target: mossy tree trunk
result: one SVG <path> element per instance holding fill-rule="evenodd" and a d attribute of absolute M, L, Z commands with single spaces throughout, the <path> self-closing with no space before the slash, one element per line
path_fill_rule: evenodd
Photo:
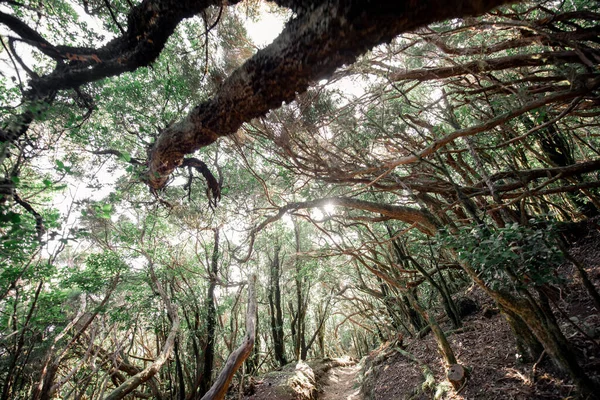
<path fill-rule="evenodd" d="M 582 396 L 591 396 L 600 389 L 584 372 L 578 363 L 569 343 L 562 333 L 547 304 L 541 306 L 531 295 L 521 296 L 516 295 L 506 290 L 494 290 L 485 283 L 471 266 L 465 263 L 461 264 L 466 273 L 497 302 L 509 315 L 516 316 L 525 323 L 559 369 L 568 374 L 577 386 Z M 531 338 L 523 337 L 525 343 L 532 344 Z"/>
<path fill-rule="evenodd" d="M 419 304 L 417 300 L 410 291 L 407 291 L 407 297 L 413 307 L 428 323 L 435 337 L 439 352 L 443 358 L 447 366 L 458 364 L 454 353 L 448 341 L 446 336 L 435 319 L 430 312 L 426 312 Z"/>

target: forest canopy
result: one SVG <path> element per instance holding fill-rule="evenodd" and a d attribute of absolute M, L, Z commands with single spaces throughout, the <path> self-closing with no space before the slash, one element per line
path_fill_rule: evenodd
<path fill-rule="evenodd" d="M 0 399 L 19 398 L 219 398 L 231 381 L 242 387 L 243 377 L 286 365 L 290 361 L 344 354 L 360 357 L 399 334 L 417 338 L 431 330 L 444 367 L 461 365 L 436 319 L 445 319 L 456 330 L 464 325 L 456 295 L 472 285 L 486 295 L 510 325 L 521 360 L 533 363 L 545 354 L 583 397 L 599 387 L 557 321 L 556 293 L 575 277 L 600 313 L 600 297 L 588 269 L 568 252 L 573 226 L 595 220 L 600 210 L 600 97 L 600 12 L 597 1 L 525 1 L 485 0 L 407 1 L 295 1 L 60 0 L 44 1 L 0 1 Z M 262 47 L 252 43 L 250 27 L 264 25 L 265 15 L 285 23 L 273 42 Z M 572 275 L 558 273 L 566 260 L 575 265 Z M 219 390 L 222 368 L 228 379 Z"/>

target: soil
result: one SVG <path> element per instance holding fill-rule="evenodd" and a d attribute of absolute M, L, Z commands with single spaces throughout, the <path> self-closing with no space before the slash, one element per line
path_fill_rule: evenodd
<path fill-rule="evenodd" d="M 499 313 L 485 318 L 483 310 L 494 310 L 494 304 L 477 288 L 473 287 L 464 294 L 480 304 L 480 311 L 464 319 L 463 329 L 453 333 L 449 323 L 441 324 L 460 363 L 468 368 L 470 375 L 464 386 L 455 391 L 445 379 L 445 369 L 438 354 L 435 341 L 431 334 L 423 339 L 408 341 L 401 346 L 432 370 L 436 383 L 429 389 L 423 390 L 424 377 L 422 367 L 393 350 L 401 343 L 387 343 L 371 353 L 367 360 L 363 380 L 365 399 L 387 400 L 444 398 L 449 399 L 515 399 L 520 400 L 539 399 L 551 400 L 574 399 L 574 386 L 568 378 L 560 374 L 544 354 L 534 363 L 524 363 L 517 352 L 513 336 L 507 323 Z M 580 363 L 588 375 L 600 383 L 600 310 L 596 310 L 588 294 L 583 287 L 573 266 L 566 262 L 557 272 L 568 282 L 558 291 L 555 303 L 556 317 L 563 332 L 572 345 Z M 585 236 L 579 239 L 570 250 L 570 254 L 583 263 L 596 288 L 600 288 L 600 232 L 593 230 Z"/>
<path fill-rule="evenodd" d="M 356 364 L 354 365 L 334 368 L 330 371 L 326 381 L 322 389 L 322 395 L 318 398 L 321 400 L 362 400 L 363 396 L 360 392 L 360 386 L 358 380 L 358 375 L 362 366 Z"/>
<path fill-rule="evenodd" d="M 302 376 L 315 376 L 304 385 L 309 396 L 300 395 L 300 386 L 292 393 L 283 394 L 280 384 L 290 383 L 289 376 L 278 371 L 255 384 L 253 395 L 244 398 L 266 400 L 302 399 L 347 400 L 453 399 L 544 400 L 575 399 L 575 387 L 568 378 L 557 371 L 545 354 L 533 362 L 525 363 L 517 352 L 513 336 L 508 325 L 491 300 L 478 288 L 473 286 L 460 295 L 475 300 L 479 307 L 477 311 L 463 320 L 464 327 L 455 331 L 442 317 L 438 318 L 460 363 L 469 370 L 469 376 L 462 388 L 454 389 L 446 379 L 445 372 L 435 341 L 431 333 L 424 338 L 384 343 L 358 365 L 326 362 L 311 364 L 311 371 L 304 371 Z M 590 377 L 600 383 L 600 310 L 596 310 L 589 295 L 583 287 L 575 269 L 570 263 L 565 263 L 557 272 L 567 283 L 556 288 L 555 313 L 561 329 L 572 345 L 579 362 Z M 579 236 L 569 252 L 584 265 L 597 290 L 600 286 L 600 230 L 592 229 Z M 411 354 L 411 360 L 396 351 L 398 347 Z M 432 374 L 429 381 L 424 378 L 429 370 Z"/>

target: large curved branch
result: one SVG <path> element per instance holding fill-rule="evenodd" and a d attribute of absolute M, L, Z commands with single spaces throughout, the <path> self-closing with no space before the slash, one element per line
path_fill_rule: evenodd
<path fill-rule="evenodd" d="M 76 47 L 56 45 L 52 45 L 38 33 L 14 16 L 0 13 L 0 23 L 7 26 L 25 42 L 35 47 L 52 58 L 71 61 L 67 64 L 61 62 L 54 71 L 31 82 L 32 92 L 41 98 L 57 90 L 75 88 L 83 84 L 137 69 L 148 65 L 157 58 L 177 26 L 182 20 L 196 15 L 209 7 L 222 5 L 223 0 L 192 0 L 188 1 L 172 0 L 144 0 L 132 9 L 128 17 L 126 32 L 99 48 Z M 229 4 L 235 4 L 241 0 L 229 0 Z"/>
<path fill-rule="evenodd" d="M 461 75 L 476 74 L 513 68 L 539 66 L 545 66 L 549 64 L 572 63 L 581 63 L 580 55 L 573 51 L 563 51 L 561 52 L 548 52 L 508 56 L 485 60 L 478 60 L 462 64 L 446 67 L 417 69 L 408 71 L 397 72 L 388 77 L 392 81 L 401 81 L 410 80 L 423 81 L 443 79 Z"/>
<path fill-rule="evenodd" d="M 376 0 L 370 1 L 328 0 L 287 23 L 284 30 L 272 44 L 257 53 L 225 80 L 217 94 L 211 99 L 199 105 L 182 121 L 164 130 L 159 136 L 150 152 L 148 183 L 154 189 L 162 188 L 175 168 L 181 165 L 184 156 L 211 144 L 220 137 L 234 134 L 244 123 L 262 115 L 286 102 L 292 101 L 298 93 L 304 92 L 312 81 L 321 79 L 333 73 L 340 66 L 354 62 L 357 57 L 378 44 L 391 41 L 398 34 L 435 21 L 455 17 L 480 14 L 509 0 L 460 0 L 398 1 Z"/>
<path fill-rule="evenodd" d="M 276 215 L 268 218 L 256 228 L 252 231 L 255 233 L 261 230 L 267 225 L 282 217 L 286 212 L 297 211 L 303 209 L 317 208 L 327 206 L 335 206 L 375 213 L 382 215 L 391 219 L 403 221 L 408 224 L 415 224 L 415 227 L 425 233 L 430 234 L 437 232 L 437 227 L 431 215 L 424 211 L 415 208 L 404 206 L 373 202 L 351 198 L 343 197 L 331 197 L 303 202 L 290 203 L 280 209 Z"/>
<path fill-rule="evenodd" d="M 559 178 L 563 179 L 583 175 L 600 170 L 600 159 L 596 159 L 590 161 L 578 163 L 566 166 L 523 170 L 503 171 L 492 174 L 489 178 L 489 182 L 500 182 L 494 187 L 494 191 L 500 194 L 514 191 L 525 187 L 530 183 L 538 179 L 554 179 Z M 396 185 L 381 186 L 387 190 L 407 188 L 423 193 L 452 194 L 456 192 L 456 186 L 451 183 L 440 178 L 428 180 L 425 180 L 409 176 L 404 178 L 397 178 L 403 183 Z M 486 196 L 491 194 L 490 190 L 485 181 L 479 181 L 469 186 L 459 186 L 461 192 L 469 196 Z M 570 191 L 577 185 L 569 185 L 552 191 L 556 193 L 563 191 Z"/>
<path fill-rule="evenodd" d="M 247 262 L 251 255 L 256 235 L 266 227 L 282 218 L 286 213 L 306 209 L 316 208 L 328 206 L 334 206 L 371 212 L 392 219 L 402 221 L 413 226 L 428 235 L 432 235 L 436 233 L 438 228 L 434 219 L 428 212 L 411 207 L 381 203 L 377 203 L 358 199 L 343 197 L 329 197 L 310 201 L 290 203 L 280 208 L 277 213 L 267 218 L 260 224 L 251 230 L 249 235 L 250 239 L 249 248 L 247 253 L 244 258 L 238 258 L 234 255 L 233 257 L 240 262 Z"/>

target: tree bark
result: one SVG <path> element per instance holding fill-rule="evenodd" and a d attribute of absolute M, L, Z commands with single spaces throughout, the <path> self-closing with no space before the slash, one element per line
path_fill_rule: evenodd
<path fill-rule="evenodd" d="M 390 41 L 399 34 L 438 20 L 477 15 L 510 1 L 506 0 L 440 0 L 391 2 L 382 0 L 368 2 L 337 0 L 321 2 L 289 21 L 280 35 L 271 45 L 259 51 L 224 81 L 217 94 L 211 99 L 195 107 L 186 118 L 162 131 L 150 151 L 147 180 L 150 188 L 159 189 L 165 185 L 170 175 L 183 161 L 184 156 L 211 144 L 220 137 L 234 134 L 243 123 L 264 115 L 284 102 L 291 102 L 298 93 L 306 91 L 310 83 L 331 75 L 340 66 L 354 62 L 357 57 L 376 45 Z M 291 4 L 303 4 L 292 0 Z"/>
<path fill-rule="evenodd" d="M 246 315 L 246 334 L 241 345 L 233 352 L 229 356 L 221 372 L 213 385 L 207 393 L 203 396 L 201 400 L 220 400 L 224 398 L 230 383 L 235 373 L 251 353 L 255 340 L 257 306 L 255 294 L 255 288 L 256 276 L 252 275 L 248 281 L 248 303 Z"/>
<path fill-rule="evenodd" d="M 204 356 L 203 373 L 199 389 L 201 395 L 205 394 L 210 389 L 214 359 L 214 353 L 216 330 L 216 309 L 214 295 L 218 270 L 219 246 L 219 232 L 218 228 L 214 230 L 214 242 L 212 255 L 209 268 L 209 273 L 210 281 L 208 289 L 206 301 L 207 315 L 207 332 L 206 330 L 207 343 L 204 352 Z"/>
<path fill-rule="evenodd" d="M 281 367 L 288 363 L 287 362 L 285 352 L 285 347 L 283 327 L 283 314 L 281 304 L 280 275 L 280 247 L 278 243 L 274 250 L 274 257 L 271 262 L 270 275 L 270 284 L 268 296 L 270 311 L 271 330 L 273 338 L 274 357 Z"/>
<path fill-rule="evenodd" d="M 296 252 L 294 261 L 295 271 L 295 277 L 296 301 L 297 315 L 295 319 L 296 324 L 295 328 L 296 334 L 294 342 L 294 354 L 296 360 L 304 360 L 306 357 L 305 346 L 305 328 L 306 306 L 306 300 L 304 297 L 304 284 L 306 280 L 302 278 L 301 263 L 299 255 L 301 250 L 300 228 L 296 220 L 293 219 L 295 239 L 295 250 Z"/>
<path fill-rule="evenodd" d="M 510 327 L 515 338 L 517 350 L 524 362 L 534 362 L 543 351 L 543 347 L 531 330 L 521 317 L 512 311 L 501 306 L 499 306 Z"/>

